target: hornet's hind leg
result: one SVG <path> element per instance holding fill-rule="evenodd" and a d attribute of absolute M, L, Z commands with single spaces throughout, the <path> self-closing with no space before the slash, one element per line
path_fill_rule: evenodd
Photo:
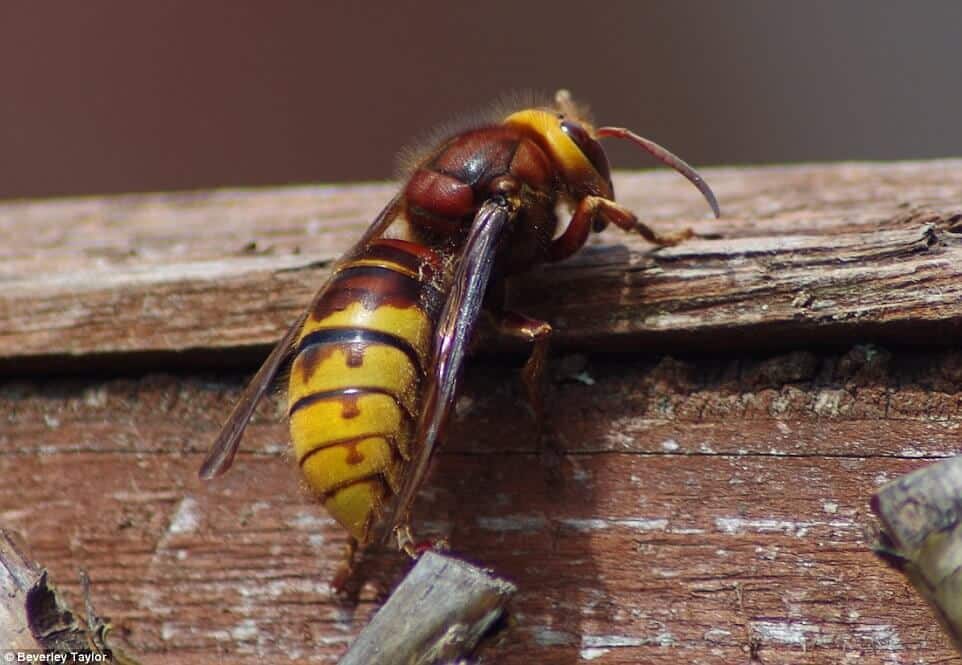
<path fill-rule="evenodd" d="M 349 536 L 347 545 L 345 549 L 345 556 L 331 582 L 331 587 L 336 595 L 345 598 L 356 596 L 358 589 L 353 587 L 356 587 L 357 558 L 357 554 L 359 546 L 358 540 L 352 536 Z"/>
<path fill-rule="evenodd" d="M 366 545 L 371 542 L 371 532 L 376 520 L 377 509 L 370 510 L 364 509 L 366 515 L 362 526 L 351 529 L 345 549 L 345 555 L 331 583 L 332 588 L 336 595 L 346 600 L 356 601 L 360 589 L 368 575 L 364 568 L 367 549 Z"/>
<path fill-rule="evenodd" d="M 409 516 L 396 527 L 393 531 L 397 541 L 397 548 L 413 559 L 418 559 L 425 551 L 445 552 L 449 550 L 450 546 L 448 541 L 445 537 L 417 541 L 410 526 L 410 518 Z"/>

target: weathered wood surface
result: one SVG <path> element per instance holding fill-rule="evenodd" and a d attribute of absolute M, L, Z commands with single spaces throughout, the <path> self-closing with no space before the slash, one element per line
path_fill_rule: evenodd
<path fill-rule="evenodd" d="M 944 628 L 953 640 L 957 650 L 962 654 L 962 457 L 956 457 L 917 470 L 885 485 L 872 498 L 872 509 L 879 517 L 884 528 L 880 533 L 879 552 L 897 568 L 902 570 L 918 591 L 932 606 Z"/>
<path fill-rule="evenodd" d="M 508 629 L 489 647 L 498 663 L 679 663 L 747 663 L 746 648 L 755 648 L 764 663 L 939 662 L 953 653 L 927 608 L 898 574 L 877 562 L 867 543 L 868 498 L 878 486 L 937 456 L 958 454 L 962 416 L 962 356 L 956 353 L 890 355 L 879 349 L 856 349 L 838 356 L 799 352 L 773 358 L 686 362 L 635 357 L 592 358 L 585 369 L 594 386 L 568 380 L 552 385 L 549 415 L 565 452 L 558 483 L 542 464 L 508 366 L 472 364 L 459 417 L 415 511 L 423 535 L 447 535 L 458 553 L 497 571 L 520 587 Z M 207 486 L 196 479 L 196 468 L 244 377 L 151 375 L 142 378 L 7 383 L 0 394 L 3 403 L 0 520 L 27 533 L 33 550 L 66 585 L 81 565 L 98 581 L 98 608 L 126 632 L 120 635 L 146 663 L 207 663 L 215 655 L 233 654 L 234 662 L 335 662 L 375 609 L 375 585 L 366 586 L 356 609 L 339 605 L 328 586 L 343 554 L 344 536 L 298 486 L 278 396 L 262 406 L 232 473 Z M 390 552 L 374 556 L 372 576 L 386 584 L 398 579 L 405 562 Z"/>
<path fill-rule="evenodd" d="M 557 286 L 539 307 L 558 312 L 574 346 L 612 347 L 629 338 L 676 357 L 634 354 L 555 357 L 547 414 L 563 457 L 554 471 L 537 447 L 513 374 L 517 359 L 497 356 L 470 363 L 452 431 L 415 508 L 421 535 L 446 535 L 459 555 L 498 572 L 519 586 L 505 630 L 484 648 L 497 663 L 750 663 L 930 663 L 951 660 L 954 652 L 926 607 L 899 574 L 879 564 L 868 547 L 869 497 L 880 485 L 927 462 L 962 451 L 962 353 L 947 343 L 955 322 L 953 220 L 962 189 L 962 163 L 816 166 L 707 172 L 730 219 L 700 220 L 702 202 L 670 174 L 623 176 L 615 184 L 634 208 L 652 211 L 662 229 L 689 225 L 720 238 L 697 240 L 695 258 L 666 260 L 684 247 L 644 255 L 621 235 L 604 235 L 629 249 L 595 250 L 585 260 L 547 270 L 533 282 Z M 259 407 L 233 471 L 211 484 L 196 480 L 197 466 L 254 364 L 234 373 L 212 368 L 213 362 L 256 363 L 236 351 L 267 346 L 308 298 L 320 274 L 280 269 L 334 256 L 355 234 L 353 215 L 368 219 L 390 189 L 374 186 L 35 204 L 4 206 L 1 223 L 14 230 L 14 211 L 30 213 L 37 236 L 15 235 L 1 270 L 15 288 L 0 304 L 3 355 L 13 372 L 70 354 L 96 355 L 105 375 L 9 377 L 0 389 L 0 524 L 18 529 L 76 602 L 75 570 L 85 567 L 97 583 L 98 606 L 145 663 L 272 662 L 335 663 L 376 609 L 377 586 L 396 583 L 408 565 L 394 552 L 371 554 L 369 582 L 355 607 L 340 605 L 328 587 L 343 554 L 344 535 L 301 488 L 288 453 L 283 399 L 274 395 Z M 630 322 L 628 334 L 600 338 L 573 313 L 607 296 L 610 316 L 644 310 L 652 302 L 693 302 L 690 320 L 670 311 Z M 683 328 L 726 308 L 751 315 L 706 337 L 711 355 L 689 355 Z M 721 250 L 743 242 L 796 247 L 814 237 L 823 249 L 793 256 L 811 265 L 786 269 L 787 252 L 734 255 Z M 785 293 L 791 274 L 834 280 L 837 290 Z M 274 195 L 302 198 L 304 214 L 267 205 Z M 854 294 L 867 304 L 861 317 L 835 314 Z M 863 257 L 846 263 L 834 260 L 828 239 Z M 165 207 L 177 201 L 198 215 L 192 224 Z M 96 280 L 112 271 L 122 288 L 98 290 Z M 344 226 L 333 237 L 320 234 L 322 218 Z M 171 375 L 175 349 L 194 349 Z M 250 240 L 274 253 L 242 255 Z M 789 321 L 787 303 L 798 300 L 802 318 Z M 891 251 L 864 252 L 902 237 Z M 867 338 L 900 344 L 851 346 Z M 219 200 L 230 214 L 209 215 Z M 122 313 L 133 302 L 137 323 Z M 317 217 L 324 204 L 338 212 Z M 49 271 L 26 273 L 40 262 Z"/>
<path fill-rule="evenodd" d="M 517 294 L 519 307 L 554 320 L 558 343 L 574 347 L 696 349 L 708 343 L 736 348 L 764 344 L 784 347 L 811 339 L 901 341 L 906 337 L 951 339 L 962 320 L 962 241 L 954 231 L 962 218 L 962 161 L 881 165 L 856 164 L 744 169 L 712 169 L 706 174 L 723 204 L 724 221 L 708 219 L 701 199 L 684 179 L 666 172 L 616 177 L 618 197 L 662 230 L 691 226 L 705 237 L 651 254 L 641 239 L 610 231 L 599 241 L 606 245 L 529 277 Z M 349 246 L 394 191 L 394 184 L 131 196 L 38 203 L 10 203 L 0 206 L 0 237 L 10 240 L 0 250 L 0 355 L 7 368 L 70 367 L 108 363 L 102 355 L 148 351 L 168 354 L 163 362 L 193 363 L 195 357 L 177 352 L 268 346 L 305 305 L 325 274 L 327 264 Z"/>
<path fill-rule="evenodd" d="M 505 605 L 517 589 L 512 585 L 471 564 L 450 556 L 428 551 L 421 556 L 417 563 L 353 643 L 338 665 L 393 665 L 397 663 L 409 663 L 413 665 L 443 665 L 454 663 L 471 654 L 479 641 L 502 615 Z"/>

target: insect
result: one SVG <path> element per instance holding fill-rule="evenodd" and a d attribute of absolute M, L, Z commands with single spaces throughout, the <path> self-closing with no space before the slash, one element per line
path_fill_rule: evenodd
<path fill-rule="evenodd" d="M 550 325 L 504 308 L 504 280 L 539 263 L 564 260 L 584 245 L 590 233 L 611 225 L 640 234 L 655 245 L 673 245 L 690 236 L 690 231 L 665 236 L 656 232 L 615 201 L 608 160 L 598 140 L 609 137 L 629 140 L 686 177 L 702 192 L 717 217 L 720 213 L 713 191 L 689 165 L 662 147 L 623 128 L 592 126 L 564 90 L 550 106 L 524 108 L 495 121 L 450 136 L 419 161 L 400 193 L 391 200 L 352 249 L 340 259 L 306 311 L 287 331 L 240 397 L 199 472 L 203 479 L 214 477 L 229 469 L 254 408 L 286 361 L 290 360 L 289 399 L 290 431 L 296 458 L 305 478 L 335 519 L 351 534 L 352 548 L 370 541 L 379 530 L 411 555 L 415 550 L 409 526 L 411 508 L 454 401 L 460 370 L 475 327 L 483 312 L 500 333 L 532 343 L 532 351 L 522 370 L 523 386 L 538 419 L 542 411 L 539 387 L 551 332 Z M 559 236 L 558 204 L 574 210 L 569 223 Z"/>

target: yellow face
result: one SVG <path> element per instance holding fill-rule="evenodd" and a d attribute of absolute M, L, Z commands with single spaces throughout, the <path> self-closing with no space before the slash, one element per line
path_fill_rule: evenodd
<path fill-rule="evenodd" d="M 505 125 L 525 128 L 540 136 L 552 159 L 560 169 L 570 190 L 579 198 L 591 194 L 611 199 L 613 194 L 607 157 L 600 145 L 590 134 L 590 125 L 559 112 L 540 109 L 524 109 L 505 118 Z"/>

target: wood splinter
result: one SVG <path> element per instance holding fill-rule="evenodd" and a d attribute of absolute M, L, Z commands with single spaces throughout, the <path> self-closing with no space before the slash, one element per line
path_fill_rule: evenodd
<path fill-rule="evenodd" d="M 9 651 L 7 659 L 15 652 L 26 654 L 32 652 L 67 655 L 94 654 L 107 658 L 116 665 L 138 665 L 138 661 L 113 645 L 108 646 L 109 621 L 95 615 L 90 597 L 90 582 L 85 572 L 81 574 L 86 616 L 84 620 L 70 610 L 54 586 L 48 581 L 47 572 L 30 557 L 21 537 L 15 532 L 0 527 L 0 647 Z"/>
<path fill-rule="evenodd" d="M 515 586 L 459 559 L 429 551 L 424 554 L 340 660 L 338 665 L 390 665 L 401 663 L 416 665 L 457 662 L 472 651 L 480 639 L 500 617 L 507 602 L 516 591 Z"/>
<path fill-rule="evenodd" d="M 927 466 L 884 485 L 872 498 L 871 507 L 884 525 L 876 552 L 903 573 L 934 609 L 940 623 L 951 638 L 956 649 L 962 654 L 962 456 Z"/>

